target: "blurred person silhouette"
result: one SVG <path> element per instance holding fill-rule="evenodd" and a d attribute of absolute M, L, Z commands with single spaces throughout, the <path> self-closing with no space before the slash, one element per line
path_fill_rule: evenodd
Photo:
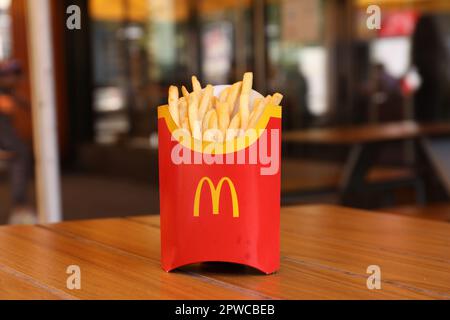
<path fill-rule="evenodd" d="M 404 120 L 406 112 L 405 111 L 405 100 L 401 88 L 401 81 L 388 73 L 385 67 L 382 63 L 375 63 L 372 67 L 371 77 L 369 81 L 369 104 L 370 108 L 368 117 L 370 122 L 384 122 Z"/>
<path fill-rule="evenodd" d="M 450 119 L 450 64 L 449 49 L 446 44 L 444 31 L 450 31 L 445 26 L 445 21 L 438 16 L 432 15 L 424 15 L 419 19 L 412 37 L 411 59 L 421 78 L 421 85 L 417 91 L 414 98 L 415 112 L 415 118 L 420 121 L 436 121 L 444 119 Z"/>
<path fill-rule="evenodd" d="M 383 63 L 375 63 L 370 66 L 369 78 L 364 85 L 360 93 L 363 98 L 360 102 L 366 101 L 366 104 L 361 104 L 357 107 L 361 107 L 363 112 L 359 112 L 363 117 L 365 123 L 373 123 L 394 122 L 406 120 L 407 116 L 407 103 L 406 96 L 402 89 L 402 80 L 390 74 Z M 405 158 L 403 143 L 399 143 L 386 146 L 381 150 L 377 160 L 380 164 L 391 165 L 404 164 Z"/>
<path fill-rule="evenodd" d="M 292 118 L 291 127 L 293 129 L 301 129 L 313 126 L 314 117 L 309 108 L 308 103 L 308 84 L 307 79 L 301 71 L 300 65 L 288 67 L 286 73 L 286 77 L 287 101 L 292 109 L 291 114 Z"/>
<path fill-rule="evenodd" d="M 27 194 L 27 187 L 30 175 L 31 161 L 31 152 L 27 144 L 19 135 L 13 125 L 13 117 L 17 107 L 24 107 L 28 105 L 16 92 L 17 86 L 22 77 L 22 69 L 19 63 L 15 60 L 11 60 L 0 63 L 0 149 L 10 151 L 13 155 L 10 161 L 11 187 L 12 201 L 13 208 L 9 220 L 9 224 L 31 224 L 36 223 L 37 219 L 34 211 L 29 205 Z"/>
<path fill-rule="evenodd" d="M 274 66 L 270 66 L 269 69 L 271 82 L 270 83 L 270 90 L 274 92 L 277 91 L 282 92 L 284 96 L 283 103 L 283 108 L 285 115 L 283 118 L 283 128 L 290 130 L 306 128 L 312 126 L 314 118 L 308 107 L 307 94 L 308 96 L 308 85 L 306 77 L 301 73 L 299 64 L 285 65 L 284 68 L 277 68 Z"/>

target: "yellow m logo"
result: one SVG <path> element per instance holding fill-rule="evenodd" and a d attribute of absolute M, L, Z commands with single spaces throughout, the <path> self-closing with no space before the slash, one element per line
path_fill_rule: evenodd
<path fill-rule="evenodd" d="M 205 177 L 200 180 L 195 194 L 194 205 L 194 217 L 200 217 L 199 206 L 200 208 L 201 193 L 204 183 L 207 182 L 210 188 L 214 215 L 219 215 L 219 209 L 220 197 L 223 184 L 226 182 L 228 183 L 231 195 L 233 211 L 233 217 L 238 219 L 239 215 L 239 207 L 237 195 L 233 182 L 227 177 L 222 178 L 218 184 L 216 188 L 211 179 L 207 177 Z"/>

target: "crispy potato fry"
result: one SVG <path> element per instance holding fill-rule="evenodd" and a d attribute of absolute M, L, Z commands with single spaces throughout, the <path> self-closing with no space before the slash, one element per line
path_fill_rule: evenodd
<path fill-rule="evenodd" d="M 270 105 L 277 106 L 279 106 L 281 102 L 283 99 L 283 95 L 282 95 L 279 93 L 275 93 L 272 98 L 270 102 Z"/>
<path fill-rule="evenodd" d="M 229 109 L 228 104 L 225 102 L 219 102 L 217 111 L 218 117 L 218 123 L 219 129 L 222 133 L 224 137 L 225 135 L 230 123 L 230 116 L 228 111 Z"/>
<path fill-rule="evenodd" d="M 198 95 L 200 95 L 202 90 L 202 87 L 196 76 L 192 76 L 192 80 L 193 92 L 194 92 Z"/>
<path fill-rule="evenodd" d="M 227 103 L 228 103 L 230 108 L 229 113 L 232 115 L 236 104 L 236 101 L 239 95 L 240 91 L 242 87 L 242 82 L 237 82 L 230 87 L 227 98 Z"/>
<path fill-rule="evenodd" d="M 256 98 L 253 103 L 253 107 L 250 113 L 250 118 L 251 116 L 251 115 L 256 108 L 259 104 L 260 103 L 265 99 L 263 98 Z"/>
<path fill-rule="evenodd" d="M 198 97 L 195 93 L 191 94 L 190 95 L 189 100 L 188 111 L 189 125 L 194 139 L 202 140 L 201 128 L 201 124 L 199 120 L 198 113 L 198 108 L 199 104 Z"/>
<path fill-rule="evenodd" d="M 239 129 L 241 124 L 241 119 L 240 114 L 236 114 L 231 121 L 228 129 Z"/>
<path fill-rule="evenodd" d="M 218 129 L 208 129 L 203 135 L 203 139 L 204 141 L 213 142 L 223 142 L 223 136 L 222 132 Z"/>
<path fill-rule="evenodd" d="M 184 120 L 188 118 L 187 113 L 188 115 L 187 104 L 186 99 L 183 97 L 182 96 L 179 100 L 178 105 L 179 110 L 179 114 L 180 126 L 181 126 Z"/>
<path fill-rule="evenodd" d="M 183 119 L 181 123 L 181 127 L 189 132 L 190 132 L 189 123 L 189 121 L 187 117 Z"/>
<path fill-rule="evenodd" d="M 252 90 L 253 84 L 253 74 L 252 72 L 248 72 L 244 74 L 242 86 L 242 95 L 250 95 Z"/>
<path fill-rule="evenodd" d="M 247 94 L 243 94 L 240 98 L 239 112 L 240 116 L 241 124 L 241 129 L 246 130 L 248 126 L 249 122 L 250 115 L 249 106 L 249 95 Z"/>
<path fill-rule="evenodd" d="M 209 130 L 206 130 L 203 134 L 203 140 L 209 142 L 214 142 L 215 140 L 215 133 L 213 129 Z"/>
<path fill-rule="evenodd" d="M 219 102 L 222 102 L 223 103 L 227 101 L 228 94 L 230 90 L 230 87 L 228 87 L 224 89 L 221 93 L 219 97 Z"/>
<path fill-rule="evenodd" d="M 188 90 L 187 90 L 185 86 L 182 86 L 182 89 L 181 89 L 183 97 L 184 97 L 187 103 L 189 103 L 189 98 L 190 94 Z"/>
<path fill-rule="evenodd" d="M 208 110 L 211 99 L 211 98 L 213 95 L 214 88 L 210 85 L 208 85 L 205 90 L 200 103 L 199 110 L 198 114 L 199 120 L 202 120 Z"/>
<path fill-rule="evenodd" d="M 179 100 L 179 93 L 178 88 L 174 86 L 170 86 L 169 91 L 168 106 L 169 104 L 169 111 L 172 117 L 172 118 L 178 127 L 180 127 L 179 114 L 178 104 Z"/>
<path fill-rule="evenodd" d="M 213 109 L 213 112 L 209 121 L 208 125 L 208 129 L 218 129 L 219 125 L 218 124 L 218 117 L 217 110 Z"/>
<path fill-rule="evenodd" d="M 211 109 L 217 109 L 217 104 L 219 101 L 218 97 L 214 96 L 213 96 L 211 100 Z"/>
<path fill-rule="evenodd" d="M 210 100 L 208 104 L 208 111 L 213 110 L 214 108 L 214 100 L 213 98 L 211 99 Z"/>
<path fill-rule="evenodd" d="M 248 72 L 244 74 L 242 81 L 237 82 L 223 90 L 218 97 L 214 96 L 214 86 L 208 85 L 203 89 L 201 84 L 196 76 L 192 76 L 192 93 L 183 85 L 181 89 L 181 98 L 178 88 L 174 86 L 170 86 L 168 99 L 169 111 L 174 121 L 178 127 L 187 130 L 189 137 L 202 141 L 219 142 L 230 141 L 245 134 L 246 130 L 255 128 L 261 116 L 268 105 L 277 106 L 282 102 L 283 96 L 279 93 L 263 98 L 254 99 L 253 109 L 250 104 L 250 97 L 252 93 L 253 81 L 253 72 Z M 235 110 L 236 104 L 238 105 L 238 111 Z"/>
<path fill-rule="evenodd" d="M 260 117 L 264 111 L 266 106 L 269 104 L 272 98 L 273 97 L 269 95 L 258 103 L 258 105 L 255 104 L 254 109 L 251 114 L 249 122 L 248 127 L 247 129 L 254 128 L 256 125 Z"/>
<path fill-rule="evenodd" d="M 241 117 L 239 113 L 235 115 L 231 121 L 226 133 L 226 140 L 228 141 L 232 140 L 236 137 L 238 136 L 240 127 L 241 125 Z"/>
<path fill-rule="evenodd" d="M 202 121 L 202 132 L 206 132 L 209 128 L 209 125 L 211 117 L 212 117 L 213 113 L 217 113 L 216 112 L 215 110 L 209 110 L 205 115 Z"/>

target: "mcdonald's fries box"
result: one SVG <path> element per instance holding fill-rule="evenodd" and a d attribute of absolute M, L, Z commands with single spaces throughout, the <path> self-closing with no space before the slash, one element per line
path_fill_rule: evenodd
<path fill-rule="evenodd" d="M 269 105 L 265 109 L 254 130 L 250 130 L 232 141 L 222 143 L 201 141 L 193 139 L 185 131 L 178 129 L 170 114 L 168 106 L 158 107 L 158 129 L 161 226 L 161 256 L 162 268 L 167 272 L 186 265 L 203 262 L 226 262 L 242 264 L 255 268 L 266 274 L 274 273 L 279 269 L 280 259 L 280 180 L 281 136 L 281 107 Z M 254 90 L 251 99 L 259 96 Z"/>

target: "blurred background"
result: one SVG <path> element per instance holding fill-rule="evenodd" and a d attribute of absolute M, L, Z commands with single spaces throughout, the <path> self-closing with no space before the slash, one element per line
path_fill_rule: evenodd
<path fill-rule="evenodd" d="M 221 84 L 238 81 L 246 71 L 254 71 L 255 89 L 264 94 L 283 92 L 283 131 L 288 132 L 340 135 L 339 131 L 323 131 L 329 128 L 359 129 L 354 134 L 361 134 L 361 128 L 385 130 L 383 124 L 403 124 L 450 122 L 450 1 L 443 0 L 163 0 L 51 0 L 49 8 L 54 71 L 61 210 L 63 220 L 123 216 L 158 213 L 157 119 L 156 107 L 166 103 L 169 84 L 189 85 L 191 75 L 197 75 L 202 83 Z M 299 139 L 289 139 L 283 144 L 282 189 L 283 205 L 306 203 L 341 203 L 349 206 L 403 213 L 448 200 L 445 171 L 417 170 L 420 150 L 414 140 L 406 135 L 363 157 L 358 168 L 350 168 L 360 143 L 314 143 Z M 37 137 L 33 136 L 33 84 L 30 74 L 30 55 L 27 8 L 27 0 L 0 0 L 0 224 L 4 224 L 17 212 L 35 212 L 39 194 L 36 190 L 35 149 Z M 81 10 L 81 29 L 70 30 L 66 27 L 67 7 L 77 5 Z M 378 5 L 381 9 L 381 29 L 368 29 L 369 5 Z M 345 176 L 349 171 L 363 179 L 367 188 L 346 183 Z M 437 149 L 437 162 L 450 158 L 448 143 Z M 370 171 L 357 171 L 370 162 Z"/>

